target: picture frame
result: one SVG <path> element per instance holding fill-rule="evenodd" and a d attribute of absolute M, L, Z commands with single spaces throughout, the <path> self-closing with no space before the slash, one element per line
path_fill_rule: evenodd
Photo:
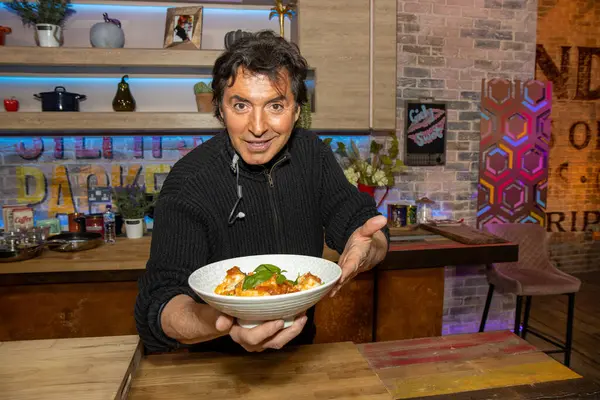
<path fill-rule="evenodd" d="M 432 99 L 421 99 L 417 100 L 406 100 L 404 105 L 405 115 L 404 131 L 406 138 L 404 152 L 404 164 L 410 166 L 441 166 L 446 164 L 447 119 L 447 105 L 445 101 L 436 101 Z"/>
<path fill-rule="evenodd" d="M 173 49 L 200 49 L 202 37 L 203 6 L 191 6 L 187 7 L 170 7 L 167 10 L 163 47 Z"/>

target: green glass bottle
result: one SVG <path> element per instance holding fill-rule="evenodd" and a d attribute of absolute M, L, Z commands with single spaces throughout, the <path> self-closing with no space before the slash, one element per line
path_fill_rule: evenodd
<path fill-rule="evenodd" d="M 133 97 L 129 88 L 129 84 L 124 80 L 128 79 L 128 75 L 124 75 L 118 85 L 117 91 L 112 103 L 113 109 L 115 111 L 135 111 L 136 107 L 136 103 Z"/>

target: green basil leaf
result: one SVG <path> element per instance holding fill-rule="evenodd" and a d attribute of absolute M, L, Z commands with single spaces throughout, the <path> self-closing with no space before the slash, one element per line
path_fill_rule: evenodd
<path fill-rule="evenodd" d="M 276 279 L 276 283 L 279 284 L 283 284 L 287 279 L 284 275 L 278 274 Z"/>
<path fill-rule="evenodd" d="M 264 282 L 268 280 L 272 277 L 273 273 L 266 270 L 262 270 L 254 274 L 246 276 L 242 287 L 244 291 L 245 290 L 251 289 Z"/>
<path fill-rule="evenodd" d="M 253 271 L 257 273 L 263 271 L 268 271 L 271 273 L 276 273 L 278 274 L 282 272 L 281 269 L 274 265 L 270 264 L 261 264 Z"/>

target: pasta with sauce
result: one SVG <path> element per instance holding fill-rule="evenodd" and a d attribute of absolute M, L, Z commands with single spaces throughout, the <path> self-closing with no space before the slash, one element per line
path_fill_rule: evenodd
<path fill-rule="evenodd" d="M 283 272 L 288 272 L 270 264 L 261 264 L 252 272 L 246 274 L 240 270 L 238 266 L 234 266 L 228 270 L 224 279 L 215 289 L 216 294 L 231 296 L 264 296 L 277 295 L 297 292 L 309 289 L 318 286 L 322 284 L 322 280 L 309 272 L 298 276 L 294 282 L 284 277 Z"/>

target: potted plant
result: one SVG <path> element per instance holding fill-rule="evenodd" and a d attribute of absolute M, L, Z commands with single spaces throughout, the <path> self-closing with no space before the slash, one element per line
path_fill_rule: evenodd
<path fill-rule="evenodd" d="M 212 105 L 212 101 L 213 95 L 212 88 L 207 84 L 203 82 L 199 82 L 194 85 L 194 90 L 198 111 L 202 113 L 211 113 L 213 109 Z"/>
<path fill-rule="evenodd" d="M 19 16 L 24 24 L 35 28 L 35 35 L 36 43 L 41 47 L 60 47 L 63 42 L 63 34 L 62 32 L 66 19 L 76 12 L 71 7 L 70 0 L 38 0 L 34 2 L 30 2 L 27 0 L 12 0 L 4 5 L 5 7 Z"/>
<path fill-rule="evenodd" d="M 113 188 L 113 199 L 118 213 L 123 217 L 127 237 L 131 239 L 141 238 L 144 233 L 144 218 L 152 207 L 154 202 L 146 195 L 144 186 L 131 185 Z"/>
<path fill-rule="evenodd" d="M 384 145 L 373 140 L 370 144 L 369 156 L 363 159 L 355 142 L 351 139 L 351 145 L 349 150 L 343 142 L 337 142 L 337 148 L 334 152 L 338 157 L 342 166 L 346 178 L 361 191 L 369 194 L 374 197 L 376 187 L 386 187 L 386 191 L 384 195 L 377 205 L 378 208 L 386 197 L 389 191 L 389 187 L 394 186 L 395 181 L 394 174 L 402 172 L 405 167 L 402 161 L 398 159 L 399 151 L 399 144 L 398 139 L 394 132 L 390 132 L 391 144 L 387 153 L 381 153 Z M 331 138 L 323 140 L 328 144 L 331 144 Z"/>

